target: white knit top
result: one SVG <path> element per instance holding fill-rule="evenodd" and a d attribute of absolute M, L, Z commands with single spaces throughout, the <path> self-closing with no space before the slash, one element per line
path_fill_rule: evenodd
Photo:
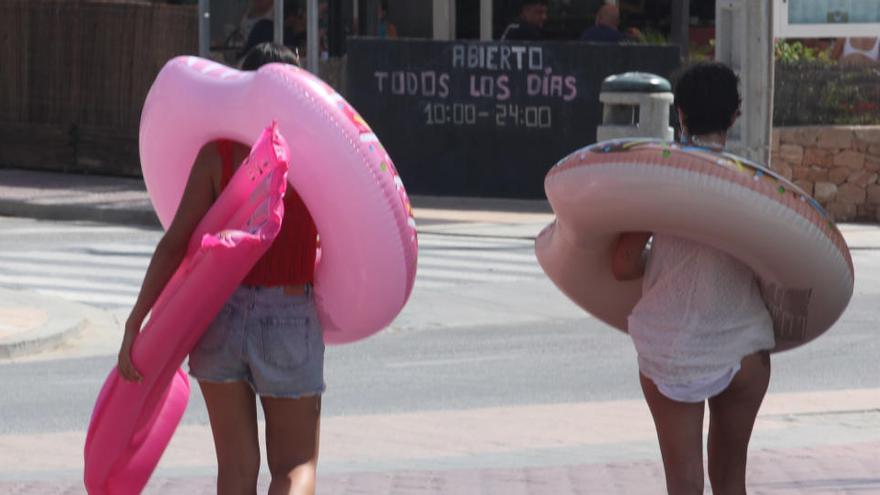
<path fill-rule="evenodd" d="M 683 239 L 662 235 L 654 235 L 643 283 L 643 295 L 628 318 L 629 332 L 637 349 L 640 371 L 657 384 L 685 385 L 714 380 L 738 365 L 742 358 L 757 351 L 774 348 L 775 342 L 771 319 L 759 291 L 756 276 L 747 266 L 719 250 Z"/>

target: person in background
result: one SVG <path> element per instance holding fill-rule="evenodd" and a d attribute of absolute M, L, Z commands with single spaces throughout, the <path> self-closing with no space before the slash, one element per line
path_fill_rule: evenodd
<path fill-rule="evenodd" d="M 832 53 L 832 58 L 842 64 L 855 65 L 870 65 L 880 63 L 880 38 L 876 37 L 854 37 L 852 38 L 839 38 L 835 43 Z"/>
<path fill-rule="evenodd" d="M 620 12 L 618 7 L 610 4 L 605 4 L 597 11 L 595 24 L 584 31 L 581 37 L 582 41 L 601 43 L 619 43 L 627 41 L 636 41 L 642 38 L 642 34 L 637 28 L 630 28 L 624 33 L 619 30 L 620 20 Z"/>
<path fill-rule="evenodd" d="M 274 0 L 251 0 L 249 7 L 243 16 L 239 24 L 239 34 L 242 40 L 248 40 L 254 27 L 262 20 L 267 20 L 271 21 L 274 17 Z"/>
<path fill-rule="evenodd" d="M 307 16 L 304 8 L 297 6 L 291 8 L 285 16 L 284 27 L 284 40 L 285 46 L 291 47 L 298 56 L 306 51 L 307 45 Z"/>
<path fill-rule="evenodd" d="M 378 4 L 378 21 L 377 36 L 381 38 L 390 39 L 398 39 L 397 27 L 387 19 L 389 4 L 389 0 L 381 0 Z"/>
<path fill-rule="evenodd" d="M 547 19 L 547 0 L 523 0 L 521 4 L 519 16 L 517 20 L 509 24 L 505 29 L 500 38 L 501 41 L 510 41 L 514 40 L 535 41 L 544 39 L 543 27 Z"/>
<path fill-rule="evenodd" d="M 306 16 L 304 10 L 300 6 L 285 11 L 285 16 L 283 30 L 283 44 L 293 50 L 299 63 L 300 54 L 305 53 L 307 41 L 306 32 Z M 274 19 L 262 19 L 254 24 L 239 56 L 241 58 L 254 47 L 263 43 L 270 43 L 274 41 Z"/>

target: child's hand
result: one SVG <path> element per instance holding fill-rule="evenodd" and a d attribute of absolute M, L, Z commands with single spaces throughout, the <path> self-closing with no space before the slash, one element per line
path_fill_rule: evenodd
<path fill-rule="evenodd" d="M 141 374 L 135 367 L 131 359 L 131 349 L 135 339 L 140 330 L 140 324 L 135 325 L 127 321 L 126 326 L 125 333 L 118 357 L 117 370 L 123 379 L 132 382 L 141 382 L 143 378 Z"/>

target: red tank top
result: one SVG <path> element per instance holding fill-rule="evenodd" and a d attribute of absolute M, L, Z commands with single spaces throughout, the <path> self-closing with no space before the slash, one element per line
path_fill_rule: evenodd
<path fill-rule="evenodd" d="M 312 218 L 301 198 L 293 188 L 288 185 L 284 200 L 284 216 L 279 234 L 269 249 L 242 282 L 243 285 L 269 286 L 301 285 L 313 282 L 317 242 L 317 231 Z M 231 141 L 218 141 L 217 148 L 222 160 L 222 170 L 221 189 L 225 188 L 234 173 L 233 148 Z"/>

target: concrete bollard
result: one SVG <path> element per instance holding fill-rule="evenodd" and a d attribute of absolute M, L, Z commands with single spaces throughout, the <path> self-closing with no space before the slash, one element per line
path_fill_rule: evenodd
<path fill-rule="evenodd" d="M 603 104 L 603 123 L 597 129 L 597 141 L 619 138 L 641 137 L 658 138 L 670 141 L 674 139 L 673 129 L 669 125 L 669 113 L 673 98 L 669 81 L 657 75 L 639 72 L 629 72 L 622 74 L 610 76 L 603 81 L 600 94 L 600 100 Z"/>

